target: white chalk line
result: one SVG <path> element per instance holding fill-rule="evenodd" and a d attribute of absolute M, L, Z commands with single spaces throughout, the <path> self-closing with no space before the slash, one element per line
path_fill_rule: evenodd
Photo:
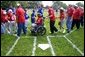
<path fill-rule="evenodd" d="M 62 35 L 52 36 L 50 35 L 46 37 L 63 37 L 74 47 L 72 48 L 76 48 L 77 51 L 83 56 L 84 56 L 84 52 L 83 54 L 80 49 L 68 39 L 66 36 L 70 34 L 76 30 L 77 29 L 72 30 L 71 32 L 64 35 Z"/>
<path fill-rule="evenodd" d="M 48 35 L 48 37 L 64 37 L 64 35 L 55 35 L 57 36 Z"/>
<path fill-rule="evenodd" d="M 81 51 L 78 47 L 69 40 L 66 36 L 70 34 L 76 30 L 77 29 L 72 30 L 71 32 L 64 35 L 64 38 L 68 40 L 67 41 L 73 45 L 73 48 L 77 48 L 76 49 L 82 56 L 84 56 L 84 53 L 82 52 Z"/>
<path fill-rule="evenodd" d="M 34 41 L 33 45 L 32 54 L 31 56 L 35 56 L 36 45 L 37 37 L 34 37 Z"/>
<path fill-rule="evenodd" d="M 84 52 L 83 54 L 82 51 L 74 44 L 65 36 L 64 37 L 73 47 L 74 48 L 83 56 L 84 56 Z"/>
<path fill-rule="evenodd" d="M 50 40 L 49 37 L 64 37 L 65 38 L 66 37 L 67 40 L 67 37 L 66 36 L 68 35 L 75 31 L 75 28 L 74 30 L 69 33 L 68 33 L 64 35 L 51 36 L 49 36 L 51 35 L 47 36 L 47 39 L 50 45 L 51 49 L 52 55 L 55 56 L 55 54 Z M 18 38 L 10 49 L 6 54 L 6 56 L 10 54 L 14 48 L 20 38 Z M 35 54 L 36 46 L 36 36 L 34 39 L 34 44 L 33 45 L 34 47 L 32 51 L 32 56 L 36 55 Z M 84 52 L 83 54 L 76 46 L 72 44 L 77 50 L 79 53 L 80 51 L 80 54 L 84 56 Z M 24 38 L 29 38 L 27 36 L 25 37 L 21 37 Z M 68 42 L 71 43 L 73 42 Z M 69 39 L 68 41 L 70 41 Z"/>
<path fill-rule="evenodd" d="M 23 39 L 30 38 L 34 38 L 36 36 L 32 37 L 34 36 L 27 37 L 29 36 L 20 37 Z"/>
<path fill-rule="evenodd" d="M 9 50 L 6 54 L 7 57 L 12 51 L 19 40 L 21 38 L 17 38 L 17 39 Z"/>
<path fill-rule="evenodd" d="M 47 40 L 50 46 L 52 55 L 55 56 L 56 56 L 54 51 L 50 40 L 48 36 L 47 35 Z"/>

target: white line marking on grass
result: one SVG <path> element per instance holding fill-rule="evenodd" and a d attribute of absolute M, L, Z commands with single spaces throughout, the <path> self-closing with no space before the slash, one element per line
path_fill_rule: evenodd
<path fill-rule="evenodd" d="M 75 45 L 65 36 L 64 37 L 73 47 L 74 48 L 83 56 L 84 56 L 84 52 L 83 54 L 82 51 Z"/>
<path fill-rule="evenodd" d="M 64 35 L 58 35 L 55 37 L 64 37 Z"/>
<path fill-rule="evenodd" d="M 25 39 L 30 38 L 34 38 L 36 36 L 29 36 L 31 37 L 27 36 L 23 36 L 20 38 Z"/>
<path fill-rule="evenodd" d="M 59 35 L 53 36 L 49 35 L 48 37 L 64 37 L 64 35 Z"/>
<path fill-rule="evenodd" d="M 10 54 L 12 51 L 19 40 L 21 38 L 17 38 L 17 39 L 14 43 L 10 49 L 6 54 L 6 56 Z"/>
<path fill-rule="evenodd" d="M 54 36 L 48 35 L 50 36 L 46 36 L 49 37 L 56 37 Z"/>
<path fill-rule="evenodd" d="M 32 52 L 32 56 L 35 56 L 36 44 L 37 37 L 34 37 L 34 42 Z"/>
<path fill-rule="evenodd" d="M 55 56 L 56 56 L 54 51 L 50 40 L 48 36 L 47 35 L 47 40 L 50 46 L 52 55 Z"/>

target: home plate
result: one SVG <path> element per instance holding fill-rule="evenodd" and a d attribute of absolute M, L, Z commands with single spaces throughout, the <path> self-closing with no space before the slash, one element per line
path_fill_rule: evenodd
<path fill-rule="evenodd" d="M 45 50 L 49 48 L 50 47 L 49 44 L 38 44 L 38 48 L 39 47 L 43 50 Z"/>

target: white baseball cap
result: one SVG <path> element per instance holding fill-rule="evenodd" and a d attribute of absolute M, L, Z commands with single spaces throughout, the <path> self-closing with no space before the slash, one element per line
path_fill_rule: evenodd
<path fill-rule="evenodd" d="M 12 9 L 9 9 L 8 12 L 13 12 Z"/>
<path fill-rule="evenodd" d="M 64 10 L 64 8 L 62 6 L 60 9 Z"/>

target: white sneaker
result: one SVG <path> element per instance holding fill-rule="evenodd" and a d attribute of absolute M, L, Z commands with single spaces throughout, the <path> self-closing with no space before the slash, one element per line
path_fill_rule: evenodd
<path fill-rule="evenodd" d="M 13 34 L 13 36 L 17 37 L 15 38 L 19 38 L 21 37 L 16 35 L 18 34 Z"/>
<path fill-rule="evenodd" d="M 14 34 L 12 35 L 17 37 L 17 34 Z"/>
<path fill-rule="evenodd" d="M 67 32 L 65 31 L 64 29 L 63 33 Z"/>
<path fill-rule="evenodd" d="M 10 34 L 9 30 L 8 33 L 9 34 Z"/>
<path fill-rule="evenodd" d="M 17 38 L 20 38 L 20 36 L 17 36 Z"/>

